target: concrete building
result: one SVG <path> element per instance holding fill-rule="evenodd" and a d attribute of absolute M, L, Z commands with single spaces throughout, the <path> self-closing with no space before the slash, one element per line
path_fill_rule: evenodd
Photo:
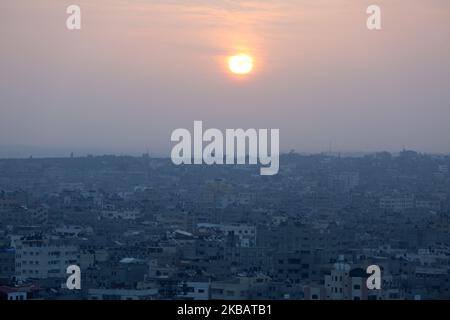
<path fill-rule="evenodd" d="M 63 278 L 67 277 L 67 267 L 74 264 L 78 264 L 80 257 L 79 251 L 77 246 L 64 243 L 63 241 L 46 238 L 40 235 L 23 237 L 15 242 L 16 256 L 16 277 L 23 280 L 27 279 L 56 278 Z"/>
<path fill-rule="evenodd" d="M 381 198 L 379 203 L 379 207 L 388 211 L 399 212 L 409 209 L 413 209 L 415 206 L 414 196 L 412 195 L 406 195 L 402 196 L 385 196 Z"/>
<path fill-rule="evenodd" d="M 10 287 L 2 286 L 4 287 L 0 287 L 0 300 L 27 300 L 27 293 L 23 291 L 19 288 Z"/>

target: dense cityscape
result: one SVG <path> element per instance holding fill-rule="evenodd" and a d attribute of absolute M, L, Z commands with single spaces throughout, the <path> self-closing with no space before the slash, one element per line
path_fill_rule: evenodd
<path fill-rule="evenodd" d="M 280 156 L 280 172 L 274 176 L 260 176 L 258 166 L 240 165 L 218 166 L 174 166 L 170 159 L 108 155 L 41 159 L 0 159 L 0 300 L 56 299 L 123 300 L 134 299 L 303 299 L 308 300 L 349 299 L 450 299 L 450 156 L 423 154 L 405 150 L 395 154 L 384 152 L 352 156 L 327 153 L 302 155 L 293 152 Z M 68 265 L 78 265 L 81 271 L 81 290 L 69 290 L 66 286 Z M 368 265 L 380 265 L 382 282 L 380 290 L 367 290 Z"/>

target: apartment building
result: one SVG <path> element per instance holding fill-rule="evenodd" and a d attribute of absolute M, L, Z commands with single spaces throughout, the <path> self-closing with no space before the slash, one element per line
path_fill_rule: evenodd
<path fill-rule="evenodd" d="M 23 279 L 63 278 L 67 277 L 66 270 L 69 265 L 78 264 L 80 259 L 80 255 L 78 247 L 74 245 L 65 243 L 59 239 L 52 239 L 44 237 L 40 235 L 22 237 L 15 241 L 16 259 L 16 275 L 18 279 Z"/>

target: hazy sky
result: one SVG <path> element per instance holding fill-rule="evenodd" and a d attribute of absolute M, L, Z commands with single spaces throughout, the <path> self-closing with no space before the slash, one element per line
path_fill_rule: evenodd
<path fill-rule="evenodd" d="M 314 152 L 327 150 L 331 141 L 334 151 L 398 151 L 404 147 L 421 151 L 450 153 L 450 1 L 446 0 L 243 0 L 107 0 L 0 0 L 0 146 L 31 146 L 45 149 L 94 150 L 101 152 L 145 152 L 147 148 L 154 154 L 168 154 L 172 146 L 170 135 L 175 128 L 192 128 L 194 120 L 203 120 L 205 127 L 230 128 L 279 128 L 281 149 Z M 255 72 L 240 78 L 231 75 L 226 68 L 226 57 L 240 52 L 248 53 L 255 58 Z M 371 32 L 366 29 L 366 7 L 376 3 L 382 7 L 382 31 Z M 76 4 L 82 8 L 82 31 L 66 30 L 66 6 Z"/>

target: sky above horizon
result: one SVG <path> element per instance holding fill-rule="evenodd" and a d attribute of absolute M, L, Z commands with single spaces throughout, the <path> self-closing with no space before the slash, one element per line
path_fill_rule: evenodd
<path fill-rule="evenodd" d="M 135 153 L 150 151 L 154 155 L 168 155 L 172 146 L 170 135 L 175 128 L 186 128 L 193 131 L 193 120 L 202 120 L 206 128 L 279 128 L 281 151 L 317 152 L 325 151 L 332 147 L 333 151 L 396 151 L 405 148 L 426 152 L 450 153 L 450 1 L 446 0 L 287 0 L 283 1 L 231 0 L 97 0 L 2 0 L 0 4 L 0 147 L 27 146 L 44 150 L 86 150 L 90 152 Z M 249 54 L 254 60 L 254 70 L 246 76 L 232 76 L 226 65 L 227 57 L 239 53 Z M 80 5 L 82 12 L 82 28 L 79 32 L 66 30 L 66 7 L 72 4 Z M 366 27 L 366 7 L 375 3 L 382 8 L 382 31 L 369 31 Z"/>

